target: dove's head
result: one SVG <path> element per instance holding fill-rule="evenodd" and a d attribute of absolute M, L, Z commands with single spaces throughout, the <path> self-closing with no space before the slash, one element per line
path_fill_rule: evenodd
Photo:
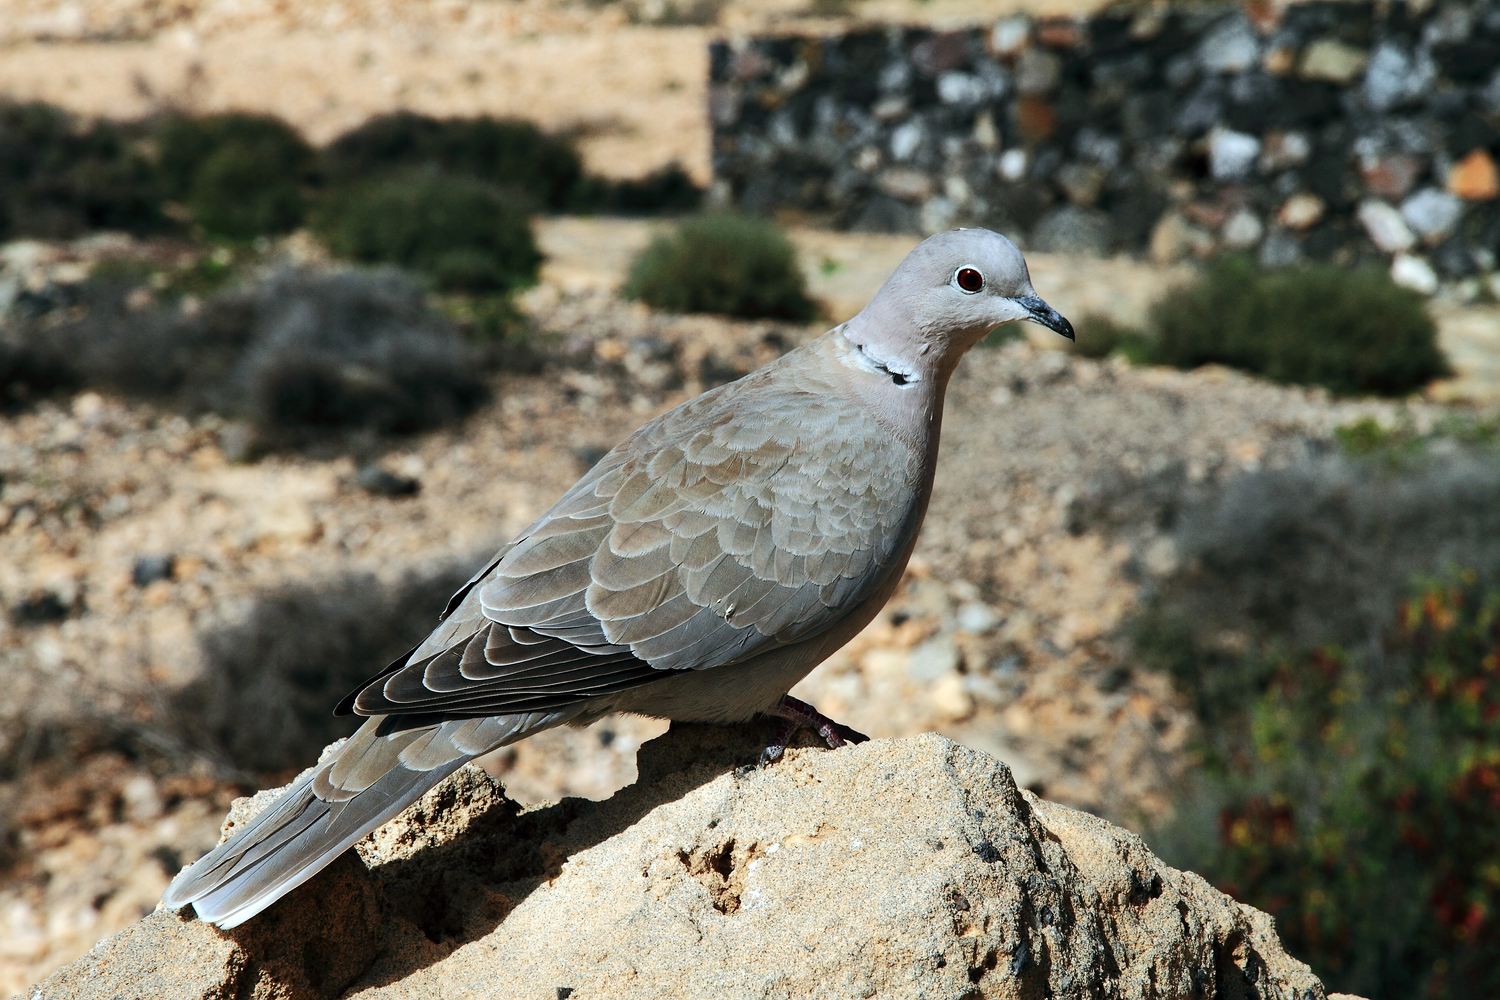
<path fill-rule="evenodd" d="M 867 307 L 845 327 L 845 337 L 894 370 L 903 369 L 909 374 L 947 376 L 961 355 L 997 326 L 1010 321 L 1029 319 L 1073 340 L 1072 325 L 1035 293 L 1022 252 L 1007 238 L 987 229 L 954 229 L 928 238 L 909 253 Z"/>

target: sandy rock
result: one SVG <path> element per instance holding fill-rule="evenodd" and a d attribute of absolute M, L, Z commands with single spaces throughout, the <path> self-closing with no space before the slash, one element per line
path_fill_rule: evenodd
<path fill-rule="evenodd" d="M 47 999 L 155 997 L 466 997 L 964 997 L 1054 996 L 1323 998 L 1323 988 L 1307 968 L 1284 953 L 1268 917 L 1159 862 L 1138 838 L 1099 819 L 1021 793 L 1004 764 L 932 734 L 839 750 L 797 749 L 766 771 L 747 767 L 771 729 L 687 726 L 642 747 L 639 782 L 602 804 L 574 800 L 522 814 L 478 768 L 467 767 L 277 907 L 227 934 L 165 910 L 109 939 L 38 987 Z"/>

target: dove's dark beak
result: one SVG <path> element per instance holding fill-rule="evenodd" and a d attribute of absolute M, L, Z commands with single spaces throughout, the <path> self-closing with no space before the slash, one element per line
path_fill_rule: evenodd
<path fill-rule="evenodd" d="M 1013 300 L 1027 310 L 1031 320 L 1058 333 L 1071 341 L 1075 339 L 1074 329 L 1070 322 L 1039 297 L 1035 295 L 1028 295 Z"/>

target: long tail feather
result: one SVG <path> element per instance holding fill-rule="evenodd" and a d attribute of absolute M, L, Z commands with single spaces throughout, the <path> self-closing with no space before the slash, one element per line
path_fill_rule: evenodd
<path fill-rule="evenodd" d="M 483 719 L 449 720 L 407 729 L 392 726 L 382 717 L 371 718 L 352 737 L 219 846 L 177 875 L 163 895 L 164 904 L 173 909 L 192 904 L 200 918 L 227 929 L 243 923 L 319 872 L 367 833 L 388 821 L 471 758 L 568 720 L 576 709 Z"/>

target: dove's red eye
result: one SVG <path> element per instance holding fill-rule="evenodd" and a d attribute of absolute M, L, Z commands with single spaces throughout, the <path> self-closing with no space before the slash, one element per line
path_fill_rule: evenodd
<path fill-rule="evenodd" d="M 963 267 L 956 272 L 955 279 L 960 289 L 969 293 L 978 293 L 984 286 L 984 277 L 980 271 L 971 267 Z"/>

